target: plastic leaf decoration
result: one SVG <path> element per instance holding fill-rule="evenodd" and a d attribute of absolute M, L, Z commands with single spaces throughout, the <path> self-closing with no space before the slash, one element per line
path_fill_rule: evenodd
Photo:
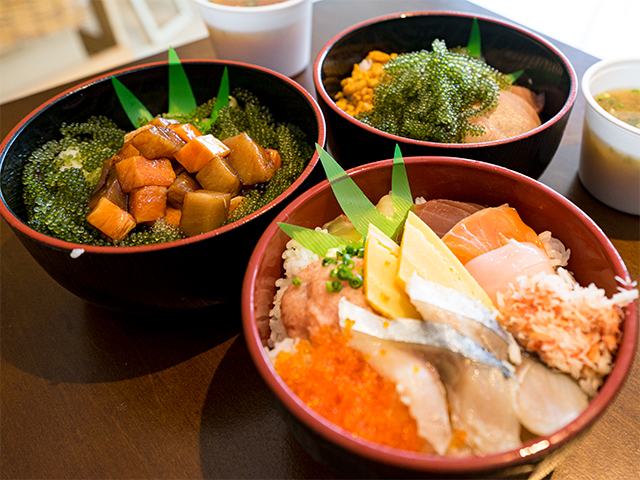
<path fill-rule="evenodd" d="M 467 47 L 468 54 L 473 57 L 481 57 L 481 39 L 478 21 L 477 18 L 473 18 L 472 28 L 469 40 Z"/>
<path fill-rule="evenodd" d="M 230 92 L 228 74 L 228 70 L 225 65 L 223 72 L 223 74 L 216 99 L 215 105 L 211 115 L 212 123 L 216 121 L 218 116 L 219 110 L 223 107 L 229 105 L 229 98 Z"/>
<path fill-rule="evenodd" d="M 368 199 L 355 183 L 332 157 L 316 143 L 320 159 L 334 194 L 343 211 L 364 239 L 368 233 L 369 223 L 373 224 L 386 234 L 393 238 L 404 223 L 409 210 L 413 205 L 406 169 L 401 155 L 400 148 L 396 145 L 392 171 L 392 197 L 395 214 L 391 217 L 384 216 Z M 302 245 L 320 256 L 324 256 L 330 248 L 351 244 L 354 245 L 362 243 L 351 241 L 329 234 L 289 224 L 279 223 L 279 227 L 288 235 Z"/>
<path fill-rule="evenodd" d="M 399 145 L 396 144 L 394 155 L 392 174 L 392 190 L 393 194 L 392 198 L 396 220 L 400 220 L 401 225 L 406 218 L 406 216 L 413 205 L 413 198 L 411 192 L 405 165 L 402 156 Z"/>
<path fill-rule="evenodd" d="M 170 46 L 169 51 L 169 98 L 168 113 L 177 113 L 187 115 L 197 108 L 196 101 L 186 73 L 174 49 Z M 122 107 L 136 129 L 152 120 L 153 116 L 137 97 L 116 78 L 112 76 L 112 83 Z M 225 66 L 215 105 L 210 118 L 203 122 L 208 126 L 212 125 L 218 117 L 218 113 L 221 108 L 229 104 L 229 95 L 230 91 L 227 66 Z"/>
<path fill-rule="evenodd" d="M 127 87 L 126 87 L 116 78 L 112 76 L 111 79 L 118 98 L 127 116 L 135 128 L 137 128 L 147 123 L 153 119 L 153 115 L 148 110 Z"/>
<path fill-rule="evenodd" d="M 180 61 L 174 49 L 169 46 L 168 58 L 169 56 L 169 100 L 168 113 L 180 113 L 187 114 L 194 110 L 197 106 L 195 98 L 190 84 L 183 66 Z"/>
<path fill-rule="evenodd" d="M 359 245 L 361 242 L 355 242 L 323 232 L 295 225 L 279 222 L 278 226 L 290 237 L 319 256 L 326 256 L 327 252 L 332 248 L 336 248 L 342 245 Z"/>
<path fill-rule="evenodd" d="M 467 51 L 470 56 L 475 57 L 481 57 L 481 38 L 479 26 L 477 18 L 473 18 L 472 28 L 467 46 Z M 519 70 L 519 71 L 506 75 L 507 79 L 513 84 L 522 74 L 524 70 Z"/>
<path fill-rule="evenodd" d="M 210 117 L 202 122 L 209 128 L 217 119 L 221 108 L 227 106 L 229 103 L 229 99 L 230 91 L 228 73 L 228 69 L 225 65 L 215 104 Z"/>
<path fill-rule="evenodd" d="M 512 83 L 513 83 L 523 74 L 524 70 L 519 70 L 517 71 L 506 75 L 507 79 Z"/>

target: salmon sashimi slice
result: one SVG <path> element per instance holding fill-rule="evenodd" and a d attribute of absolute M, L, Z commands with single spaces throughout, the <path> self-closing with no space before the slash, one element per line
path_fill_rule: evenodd
<path fill-rule="evenodd" d="M 544 246 L 533 229 L 524 223 L 514 208 L 505 204 L 498 207 L 491 207 L 480 210 L 460 221 L 443 236 L 442 240 L 457 258 L 464 264 L 476 257 L 507 244 L 510 239 L 520 242 L 529 242 L 544 250 Z"/>
<path fill-rule="evenodd" d="M 470 215 L 485 207 L 477 204 L 446 199 L 434 199 L 414 206 L 414 213 L 423 221 L 441 238 L 455 225 L 460 221 Z"/>

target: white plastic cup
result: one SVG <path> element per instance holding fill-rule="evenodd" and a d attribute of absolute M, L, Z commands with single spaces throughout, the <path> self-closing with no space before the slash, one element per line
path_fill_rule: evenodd
<path fill-rule="evenodd" d="M 289 0 L 265 6 L 243 7 L 222 5 L 213 3 L 208 0 L 194 0 L 207 26 L 216 56 L 220 59 L 238 61 L 268 68 L 290 77 L 297 75 L 306 69 L 310 62 L 312 23 L 312 0 Z"/>
<path fill-rule="evenodd" d="M 582 81 L 582 89 L 586 102 L 579 170 L 579 178 L 587 190 L 601 202 L 617 210 L 634 215 L 640 215 L 640 130 L 616 118 L 599 105 L 594 97 L 606 91 L 627 88 L 640 88 L 640 58 L 600 61 L 589 68 L 584 75 Z"/>

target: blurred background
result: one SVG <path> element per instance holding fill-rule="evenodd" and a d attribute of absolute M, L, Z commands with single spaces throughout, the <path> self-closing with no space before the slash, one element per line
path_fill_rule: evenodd
<path fill-rule="evenodd" d="M 207 37 L 208 32 L 191 0 L 0 0 L 0 104 L 113 68 L 119 65 L 165 51 L 171 46 L 175 47 Z M 538 0 L 534 3 L 509 0 L 471 0 L 479 5 L 534 30 L 600 58 L 638 55 L 637 32 L 637 20 L 640 16 L 640 0 Z"/>

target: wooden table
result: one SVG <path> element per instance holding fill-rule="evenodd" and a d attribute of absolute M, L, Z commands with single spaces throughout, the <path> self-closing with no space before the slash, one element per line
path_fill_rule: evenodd
<path fill-rule="evenodd" d="M 241 331 L 239 308 L 236 304 L 175 316 L 125 316 L 101 310 L 78 299 L 57 284 L 37 265 L 2 219 L 1 244 L 1 437 L 0 470 L 2 479 L 31 478 L 165 478 L 344 478 L 314 461 L 293 438 L 273 407 L 271 395 L 253 367 Z M 637 357 L 631 375 L 614 403 L 547 479 L 640 479 L 640 376 Z M 640 226 L 638 217 L 621 214 L 602 205 L 586 192 L 576 176 L 585 102 L 578 98 L 560 148 L 541 180 L 576 203 L 600 225 L 623 256 L 634 280 L 639 280 Z M 487 14 L 491 13 L 465 1 L 327 0 L 314 4 L 313 57 L 332 36 L 356 22 L 387 13 L 414 10 L 455 10 Z M 0 132 L 2 139 L 30 111 L 55 94 L 66 89 L 70 84 L 0 106 Z M 573 48 L 554 42 L 572 61 L 579 78 L 596 59 Z M 181 58 L 212 58 L 211 47 L 207 39 L 176 49 Z M 313 93 L 310 68 L 296 79 Z M 163 60 L 167 56 L 159 54 L 149 60 Z"/>

